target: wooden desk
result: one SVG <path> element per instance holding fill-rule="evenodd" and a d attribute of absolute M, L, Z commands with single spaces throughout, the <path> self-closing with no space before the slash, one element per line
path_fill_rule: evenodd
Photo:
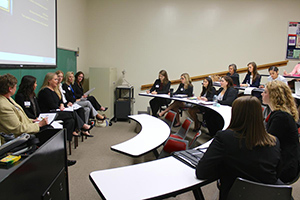
<path fill-rule="evenodd" d="M 156 95 L 144 92 L 139 94 L 140 96 L 151 97 L 165 98 L 173 100 L 181 101 L 208 108 L 209 110 L 213 111 L 217 114 L 222 118 L 224 123 L 223 122 L 222 130 L 225 130 L 229 125 L 231 118 L 231 106 L 221 105 L 219 107 L 211 105 L 209 105 L 201 104 L 201 101 L 199 100 L 192 100 L 188 98 L 182 98 L 170 97 L 169 95 L 165 94 L 156 94 Z"/>
<path fill-rule="evenodd" d="M 208 181 L 198 180 L 195 174 L 195 170 L 175 158 L 171 156 L 166 158 L 156 160 L 139 164 L 128 166 L 111 169 L 96 171 L 90 173 L 89 177 L 95 188 L 103 199 L 116 200 L 130 200 L 153 199 L 161 199 L 187 192 L 193 190 L 196 199 L 203 199 L 203 196 L 200 187 L 209 183 Z M 200 146 L 202 148 L 208 147 L 212 140 Z"/>
<path fill-rule="evenodd" d="M 138 122 L 142 126 L 141 132 L 134 137 L 122 143 L 115 145 L 111 146 L 111 149 L 118 152 L 131 156 L 136 157 L 143 155 L 149 152 L 154 150 L 164 143 L 168 138 L 170 134 L 170 129 L 168 125 L 162 120 L 147 114 L 142 114 L 138 115 L 132 115 L 128 117 Z"/>

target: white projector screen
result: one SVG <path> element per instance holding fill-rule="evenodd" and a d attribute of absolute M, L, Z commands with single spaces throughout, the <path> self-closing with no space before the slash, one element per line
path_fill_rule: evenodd
<path fill-rule="evenodd" d="M 1 29 L 0 34 L 0 67 L 10 68 L 13 67 L 56 67 L 56 56 L 57 52 L 56 50 L 57 44 L 56 21 L 56 0 L 0 0 L 0 25 Z"/>

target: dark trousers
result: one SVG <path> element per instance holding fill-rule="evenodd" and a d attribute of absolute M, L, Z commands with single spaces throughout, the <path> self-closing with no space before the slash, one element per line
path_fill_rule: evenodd
<path fill-rule="evenodd" d="M 94 96 L 89 96 L 88 95 L 87 100 L 91 102 L 91 103 L 95 109 L 96 110 L 100 110 L 101 106 L 97 100 L 96 100 Z"/>
<path fill-rule="evenodd" d="M 73 132 L 75 129 L 75 120 L 74 120 L 72 112 L 58 111 L 57 114 L 57 118 L 55 119 L 60 120 L 64 121 L 63 122 L 63 127 L 66 128 L 67 132 L 67 139 L 68 141 L 72 141 Z"/>
<path fill-rule="evenodd" d="M 171 102 L 170 101 L 169 99 L 159 98 L 155 98 L 157 97 L 153 98 L 152 101 L 151 99 L 149 103 L 152 111 L 152 115 L 155 116 L 157 116 L 157 113 L 161 106 L 166 105 L 167 105 Z"/>
<path fill-rule="evenodd" d="M 206 111 L 205 112 L 204 116 L 203 116 L 206 122 L 207 127 L 209 131 L 209 135 L 213 137 L 214 137 L 217 131 L 222 130 L 222 129 L 224 125 L 224 121 L 222 117 L 215 111 L 208 108 L 204 110 Z"/>

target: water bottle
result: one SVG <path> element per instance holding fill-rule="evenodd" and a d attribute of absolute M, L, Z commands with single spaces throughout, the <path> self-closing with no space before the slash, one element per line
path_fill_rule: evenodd
<path fill-rule="evenodd" d="M 217 95 L 214 95 L 213 100 L 214 104 L 213 102 L 213 106 L 217 106 L 218 102 Z"/>

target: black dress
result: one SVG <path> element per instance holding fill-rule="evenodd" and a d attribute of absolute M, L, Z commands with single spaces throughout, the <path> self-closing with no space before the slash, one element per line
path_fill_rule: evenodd
<path fill-rule="evenodd" d="M 17 93 L 15 96 L 15 101 L 21 106 L 28 117 L 28 118 L 32 119 L 36 119 L 39 115 L 40 113 L 40 109 L 38 104 L 37 99 L 35 96 L 31 98 L 27 97 L 25 97 L 25 95 L 21 93 Z"/>
<path fill-rule="evenodd" d="M 80 99 L 84 94 L 82 84 L 80 83 L 75 82 L 72 86 L 72 88 L 73 88 L 76 99 Z M 94 96 L 89 96 L 88 95 L 87 100 L 89 100 L 95 109 L 95 110 L 99 110 L 101 109 L 101 105 L 100 104 L 96 99 Z"/>
<path fill-rule="evenodd" d="M 279 139 L 280 143 L 281 153 L 281 161 L 279 177 L 283 182 L 289 182 L 293 180 L 298 175 L 300 158 L 299 160 L 300 155 L 299 150 L 300 150 L 299 146 L 298 129 L 294 119 L 289 113 L 282 111 L 278 110 L 270 113 L 269 118 L 266 119 L 267 123 L 266 126 L 267 132 L 275 136 Z"/>
<path fill-rule="evenodd" d="M 157 113 L 160 107 L 164 105 L 168 106 L 168 105 L 170 102 L 170 100 L 168 99 L 156 97 L 149 101 L 152 112 L 153 117 L 154 116 L 157 116 Z M 154 91 L 158 92 L 156 93 L 159 94 L 168 94 L 170 87 L 171 83 L 170 81 L 166 84 L 161 83 L 160 79 L 156 79 L 156 80 L 153 85 L 151 89 L 150 88 L 150 93 Z"/>
<path fill-rule="evenodd" d="M 196 175 L 198 179 L 202 179 L 215 180 L 220 179 L 221 184 L 220 187 L 220 200 L 226 200 L 228 193 L 236 178 L 239 177 L 249 180 L 269 184 L 273 184 L 277 182 L 277 175 L 276 171 L 280 161 L 280 146 L 278 140 L 275 146 L 255 147 L 251 150 L 246 148 L 244 139 L 240 140 L 234 131 L 230 130 L 223 131 L 218 131 L 214 139 L 198 164 L 196 170 Z"/>

